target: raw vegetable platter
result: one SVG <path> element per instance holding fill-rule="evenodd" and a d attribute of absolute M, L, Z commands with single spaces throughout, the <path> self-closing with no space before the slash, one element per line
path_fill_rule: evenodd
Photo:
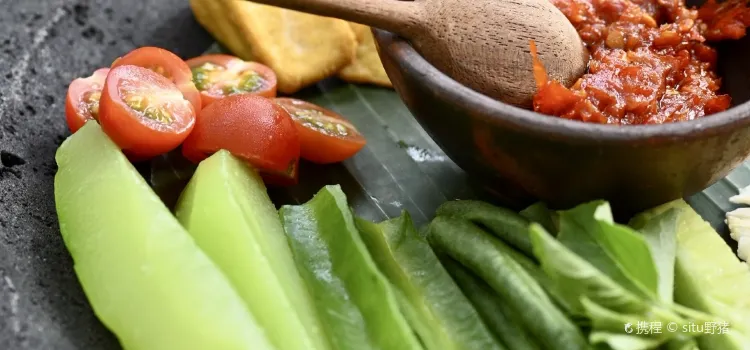
<path fill-rule="evenodd" d="M 299 184 L 276 187 L 269 183 L 266 170 L 242 150 L 204 149 L 187 154 L 191 134 L 179 149 L 130 165 L 128 149 L 122 149 L 103 115 L 82 125 L 61 145 L 56 156 L 55 199 L 62 235 L 76 265 L 76 274 L 98 318 L 114 333 L 124 348 L 237 349 L 551 349 L 745 349 L 750 343 L 747 321 L 750 307 L 743 297 L 750 284 L 750 273 L 727 243 L 723 222 L 730 196 L 737 194 L 744 166 L 727 179 L 688 200 L 708 218 L 708 223 L 684 201 L 676 201 L 637 215 L 629 222 L 615 223 L 607 201 L 593 201 L 562 211 L 550 211 L 542 202 L 517 212 L 490 204 L 468 177 L 433 144 L 392 90 L 325 80 L 294 96 L 344 115 L 363 135 L 368 145 L 343 162 L 324 165 L 300 162 Z M 217 100 L 202 111 L 213 111 L 238 101 L 263 101 L 242 94 Z M 201 112 L 201 124 L 218 114 Z M 262 109 L 245 108 L 255 119 Z M 114 67 L 109 76 L 125 71 Z"/>
<path fill-rule="evenodd" d="M 356 124 L 368 140 L 368 145 L 353 158 L 340 164 L 321 166 L 303 162 L 302 172 L 309 175 L 296 187 L 285 189 L 269 189 L 275 205 L 306 203 L 327 184 L 340 184 L 343 191 L 356 216 L 374 222 L 402 216 L 402 210 L 408 211 L 415 227 L 423 227 L 434 217 L 436 209 L 448 200 L 479 198 L 482 192 L 471 187 L 472 181 L 442 153 L 413 119 L 396 94 L 391 90 L 345 83 L 335 79 L 322 82 L 301 92 L 296 96 L 340 112 Z M 49 172 L 47 165 L 38 170 L 39 162 L 20 160 L 10 153 L 3 153 L 0 177 L 6 187 L 15 186 L 14 180 L 26 182 L 19 192 L 5 192 L 7 198 L 18 195 L 19 201 L 1 203 L 9 216 L 24 210 L 24 218 L 0 217 L 0 229 L 7 240 L 1 249 L 15 249 L 0 255 L 0 349 L 32 349 L 112 348 L 115 343 L 98 324 L 86 303 L 72 269 L 72 261 L 62 247 L 54 218 L 45 209 L 52 208 L 51 183 L 39 183 L 51 178 L 51 174 L 30 180 L 28 175 L 39 170 Z M 749 165 L 742 165 L 726 179 L 687 200 L 735 249 L 735 242 L 729 238 L 724 221 L 725 213 L 737 207 L 727 199 L 738 193 L 737 189 L 750 183 Z M 138 169 L 171 208 L 177 199 L 175 189 L 188 181 L 194 169 L 165 155 Z M 59 144 L 64 137 L 55 135 L 57 127 L 43 132 L 24 134 L 58 140 L 47 142 L 30 141 L 44 153 L 39 158 L 53 159 L 50 145 Z M 31 54 L 44 62 L 50 53 L 46 46 L 58 33 L 51 30 L 47 40 L 45 34 L 35 36 Z M 34 150 L 20 151 L 13 148 L 14 140 L 6 137 L 13 134 L 12 124 L 22 119 L 5 116 L 6 139 L 1 142 L 2 148 L 29 157 Z M 44 28 L 56 27 L 65 13 L 72 13 L 68 8 L 58 9 L 52 20 Z M 87 20 L 84 7 L 76 5 L 75 22 L 83 26 Z M 446 263 L 446 267 L 459 283 L 464 276 L 456 267 Z M 72 77 L 65 71 L 56 89 L 58 94 Z M 105 29 L 105 39 L 124 29 L 120 19 L 112 22 L 121 27 L 111 32 Z M 56 95 L 57 103 L 50 115 L 59 118 L 61 97 Z M 98 37 L 97 26 L 80 28 Z M 134 42 L 152 42 L 163 37 L 143 39 L 139 35 Z M 34 77 L 27 75 L 32 80 L 22 89 L 27 90 L 34 88 Z M 85 67 L 78 65 L 74 69 L 81 72 L 90 68 L 88 58 Z M 24 78 L 15 69 L 24 65 L 14 65 L 15 81 Z M 13 242 L 21 235 L 29 236 L 26 242 Z M 26 190 L 30 186 L 42 187 L 41 192 Z M 62 35 L 54 42 L 63 44 L 67 36 Z M 0 102 L 5 106 L 9 97 L 5 94 Z M 62 23 L 74 23 L 73 15 Z M 33 67 L 28 74 L 37 75 Z M 23 181 L 16 172 L 25 174 Z M 52 52 L 60 47 L 50 45 Z M 136 20 L 135 26 L 142 25 L 142 21 Z M 131 47 L 132 42 L 120 46 Z M 131 25 L 132 17 L 125 20 Z"/>

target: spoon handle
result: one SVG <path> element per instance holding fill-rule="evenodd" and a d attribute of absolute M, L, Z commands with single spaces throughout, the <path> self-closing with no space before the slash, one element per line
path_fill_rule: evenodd
<path fill-rule="evenodd" d="M 380 0 L 251 0 L 254 2 L 288 9 L 323 16 L 337 18 L 366 25 L 373 27 L 390 31 L 407 37 L 411 31 L 422 23 L 422 1 Z"/>

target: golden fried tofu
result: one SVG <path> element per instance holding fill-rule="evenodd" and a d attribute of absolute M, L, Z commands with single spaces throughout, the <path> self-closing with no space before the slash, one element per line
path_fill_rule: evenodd
<path fill-rule="evenodd" d="M 376 48 L 375 40 L 370 27 L 355 23 L 349 23 L 356 36 L 358 44 L 355 59 L 347 66 L 342 69 L 337 76 L 344 80 L 353 83 L 366 83 L 389 87 L 393 87 L 384 69 Z"/>
<path fill-rule="evenodd" d="M 245 44 L 249 47 L 253 59 L 272 68 L 277 74 L 279 91 L 286 94 L 291 94 L 302 88 L 334 75 L 354 59 L 357 45 L 355 36 L 347 22 L 337 19 L 318 16 L 240 0 L 222 0 L 227 7 L 229 18 Z"/>
<path fill-rule="evenodd" d="M 249 47 L 245 44 L 228 19 L 226 15 L 226 10 L 221 1 L 211 0 L 190 0 L 190 5 L 196 19 L 214 38 L 237 56 L 247 60 L 251 59 Z"/>

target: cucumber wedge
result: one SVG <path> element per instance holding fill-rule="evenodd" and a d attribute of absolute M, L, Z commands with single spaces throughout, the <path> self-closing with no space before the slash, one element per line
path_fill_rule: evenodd
<path fill-rule="evenodd" d="M 750 300 L 747 296 L 750 289 L 750 271 L 747 265 L 741 262 L 713 228 L 683 200 L 676 200 L 638 215 L 632 220 L 631 225 L 635 227 L 641 226 L 643 222 L 672 208 L 679 209 L 677 236 L 677 256 L 675 270 L 675 301 L 681 304 L 710 314 L 718 318 L 717 322 L 727 322 L 727 334 L 707 334 L 698 339 L 701 348 L 729 350 L 736 349 L 750 349 Z"/>
<path fill-rule="evenodd" d="M 179 349 L 183 350 L 228 349 L 273 349 L 242 300 L 215 264 L 202 252 L 119 149 L 103 132 L 97 122 L 89 122 L 61 145 L 56 155 L 58 171 L 55 177 L 55 200 L 62 236 L 75 264 L 75 271 L 96 315 L 117 337 L 125 349 Z"/>
<path fill-rule="evenodd" d="M 503 349 L 484 324 L 478 313 L 443 267 L 425 239 L 419 236 L 408 213 L 404 211 L 401 217 L 376 224 L 362 219 L 357 219 L 356 223 L 362 238 L 379 268 L 404 297 L 408 308 L 415 312 L 409 321 L 428 350 L 476 349 L 482 350 Z"/>
<path fill-rule="evenodd" d="M 296 268 L 277 213 L 266 192 L 265 186 L 256 172 L 245 163 L 226 151 L 220 151 L 201 162 L 177 204 L 177 217 L 199 246 L 224 272 L 264 329 L 271 342 L 280 350 L 312 350 L 329 348 L 326 338 L 310 297 Z"/>
<path fill-rule="evenodd" d="M 396 295 L 390 284 L 377 268 L 358 232 L 344 194 L 339 186 L 326 186 L 304 205 L 282 207 L 280 213 L 289 244 L 293 251 L 297 266 L 316 301 L 316 306 L 335 349 L 350 350 L 380 349 L 385 350 L 422 349 L 400 310 Z"/>

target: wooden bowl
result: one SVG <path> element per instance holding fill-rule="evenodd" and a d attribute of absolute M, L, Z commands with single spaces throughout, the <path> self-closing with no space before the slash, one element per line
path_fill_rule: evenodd
<path fill-rule="evenodd" d="M 608 199 L 615 210 L 630 213 L 699 192 L 725 176 L 750 155 L 750 71 L 750 37 L 719 45 L 719 71 L 724 80 L 724 89 L 733 97 L 733 107 L 727 111 L 692 121 L 657 125 L 622 126 L 592 124 L 547 116 L 502 103 L 469 89 L 440 72 L 418 54 L 409 43 L 386 31 L 374 30 L 380 56 L 386 71 L 400 96 L 415 117 L 433 139 L 455 163 L 479 181 L 505 204 L 518 207 L 540 199 L 557 208 L 569 207 L 589 200 Z"/>

